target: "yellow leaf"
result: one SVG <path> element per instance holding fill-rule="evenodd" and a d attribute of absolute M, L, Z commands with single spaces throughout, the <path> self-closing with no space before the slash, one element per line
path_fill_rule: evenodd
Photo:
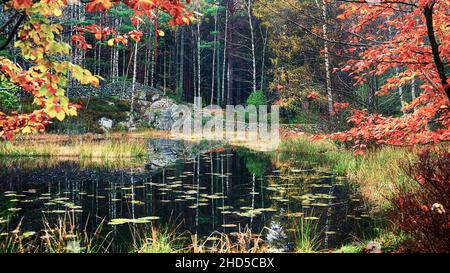
<path fill-rule="evenodd" d="M 64 120 L 65 116 L 65 112 L 63 111 L 61 111 L 56 114 L 56 118 L 60 121 Z"/>
<path fill-rule="evenodd" d="M 97 77 L 93 76 L 91 76 L 90 78 L 89 76 L 90 83 L 96 87 L 100 86 L 99 85 L 99 79 Z"/>
<path fill-rule="evenodd" d="M 27 134 L 27 133 L 31 133 L 32 130 L 31 130 L 30 126 L 26 126 L 22 129 L 22 133 Z"/>
<path fill-rule="evenodd" d="M 62 13 L 61 9 L 54 9 L 53 14 L 57 17 L 61 16 L 62 14 Z"/>
<path fill-rule="evenodd" d="M 72 116 L 77 116 L 77 112 L 76 109 L 72 109 L 70 108 L 66 110 L 67 115 Z"/>
<path fill-rule="evenodd" d="M 50 108 L 46 108 L 45 112 L 52 118 L 54 118 L 57 114 L 57 113 L 54 109 L 53 107 L 48 107 Z"/>

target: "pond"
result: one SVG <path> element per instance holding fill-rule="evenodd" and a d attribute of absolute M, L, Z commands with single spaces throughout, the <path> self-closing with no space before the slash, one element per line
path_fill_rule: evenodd
<path fill-rule="evenodd" d="M 110 252 L 128 252 L 132 239 L 130 226 L 152 223 L 173 228 L 180 234 L 195 234 L 203 238 L 216 231 L 232 234 L 247 228 L 255 234 L 260 234 L 272 251 L 295 251 L 295 227 L 300 218 L 316 222 L 321 249 L 331 249 L 339 246 L 364 230 L 370 221 L 360 200 L 344 179 L 319 170 L 317 164 L 293 158 L 280 160 L 278 155 L 259 153 L 236 147 L 212 149 L 199 148 L 180 142 L 152 141 L 150 145 L 152 152 L 143 164 L 131 164 L 127 166 L 101 165 L 62 159 L 47 163 L 36 158 L 9 164 L 7 157 L 0 161 L 0 219 L 8 219 L 10 230 L 21 221 L 21 229 L 28 231 L 41 231 L 43 217 L 51 222 L 69 212 L 74 223 L 93 233 L 104 220 L 102 231 L 111 239 Z M 38 166 L 29 167 L 39 160 Z"/>

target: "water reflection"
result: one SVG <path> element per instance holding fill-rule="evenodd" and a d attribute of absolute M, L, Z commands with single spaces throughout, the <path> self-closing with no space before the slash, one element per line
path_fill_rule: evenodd
<path fill-rule="evenodd" d="M 159 150 L 171 149 L 169 159 L 160 156 L 158 160 L 159 168 L 153 159 L 150 167 L 145 168 L 134 165 L 117 167 L 80 164 L 73 161 L 60 161 L 45 165 L 40 164 L 38 169 L 29 168 L 19 163 L 13 167 L 0 163 L 2 170 L 0 177 L 0 217 L 4 219 L 11 218 L 11 227 L 22 219 L 22 228 L 35 231 L 42 229 L 42 215 L 51 221 L 68 211 L 73 215 L 74 222 L 87 227 L 93 232 L 104 219 L 109 223 L 104 232 L 112 232 L 113 242 L 112 251 L 127 251 L 132 239 L 129 231 L 128 222 L 137 225 L 155 221 L 161 224 L 173 223 L 180 233 L 187 231 L 202 238 L 216 231 L 233 234 L 247 226 L 255 233 L 261 233 L 273 250 L 286 251 L 293 250 L 293 224 L 299 216 L 306 216 L 319 223 L 322 248 L 332 248 L 338 246 L 361 227 L 361 215 L 365 212 L 341 178 L 314 171 L 314 164 L 289 162 L 288 166 L 274 157 L 241 149 L 220 149 L 190 153 L 173 160 L 173 154 L 180 154 L 168 145 Z"/>

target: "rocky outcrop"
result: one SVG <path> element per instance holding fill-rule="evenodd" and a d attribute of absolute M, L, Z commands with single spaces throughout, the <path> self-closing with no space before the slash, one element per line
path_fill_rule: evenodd
<path fill-rule="evenodd" d="M 167 96 L 160 89 L 137 83 L 136 82 L 133 101 L 134 103 L 133 124 L 129 124 L 130 117 L 125 120 L 107 120 L 103 118 L 97 121 L 103 131 L 108 131 L 113 129 L 127 130 L 132 129 L 138 126 L 144 126 L 161 130 L 170 130 L 178 117 L 178 113 L 179 105 L 172 99 Z M 81 97 L 89 95 L 107 99 L 112 97 L 130 102 L 132 98 L 132 82 L 116 82 L 102 85 L 97 89 L 85 89 L 80 95 Z M 76 87 L 71 91 L 76 93 Z M 192 104 L 187 107 L 193 108 Z M 188 104 L 182 104 L 185 106 Z"/>
<path fill-rule="evenodd" d="M 131 99 L 132 89 L 132 82 L 128 81 L 119 81 L 121 82 L 107 83 L 101 82 L 100 87 L 98 88 L 91 86 L 87 86 L 81 85 L 72 87 L 70 91 L 73 94 L 79 97 L 93 96 L 102 97 L 112 97 L 110 96 L 118 97 L 126 99 Z M 138 94 L 142 96 L 138 99 L 146 99 L 150 100 L 153 95 L 157 94 L 161 95 L 164 93 L 162 91 L 156 88 L 145 85 L 139 83 L 135 83 L 135 96 Z"/>
<path fill-rule="evenodd" d="M 161 130 L 171 130 L 172 126 L 176 121 L 178 117 L 178 111 L 180 106 L 175 101 L 171 99 L 166 96 L 158 94 L 153 94 L 149 100 L 145 100 L 139 99 L 136 102 L 136 106 L 138 118 L 150 127 Z"/>

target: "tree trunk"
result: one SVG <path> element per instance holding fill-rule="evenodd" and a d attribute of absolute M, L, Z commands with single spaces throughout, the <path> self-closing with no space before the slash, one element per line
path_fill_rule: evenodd
<path fill-rule="evenodd" d="M 167 62 L 167 52 L 168 51 L 164 50 L 163 55 L 163 92 L 165 96 L 166 92 L 166 74 L 167 68 L 166 70 Z"/>
<path fill-rule="evenodd" d="M 445 67 L 442 61 L 439 51 L 439 45 L 436 39 L 434 31 L 433 22 L 433 8 L 435 3 L 433 2 L 429 7 L 425 7 L 423 11 L 426 20 L 427 32 L 431 47 L 432 51 L 433 58 L 441 83 L 448 98 L 450 101 L 450 85 L 448 81 L 447 77 L 445 73 Z"/>
<path fill-rule="evenodd" d="M 255 46 L 254 31 L 252 18 L 251 11 L 251 0 L 248 0 L 247 5 L 247 12 L 248 16 L 249 24 L 251 35 L 251 41 L 252 61 L 252 92 L 256 92 L 256 65 Z"/>
<path fill-rule="evenodd" d="M 193 97 L 193 101 L 195 104 L 195 98 L 197 95 L 197 67 L 198 69 L 196 62 L 197 57 L 196 50 L 196 39 L 194 31 L 191 28 L 191 38 L 192 36 L 191 43 L 192 49 L 191 53 L 192 57 L 192 61 L 193 79 L 193 88 L 192 93 Z"/>
<path fill-rule="evenodd" d="M 180 28 L 181 35 L 180 36 L 180 63 L 179 70 L 180 68 L 179 79 L 179 91 L 177 91 L 181 94 L 183 94 L 184 90 L 184 33 L 183 28 Z"/>
<path fill-rule="evenodd" d="M 200 20 L 197 24 L 197 70 L 197 81 L 198 79 L 197 88 L 197 97 L 201 97 L 201 43 L 200 24 Z"/>
<path fill-rule="evenodd" d="M 216 14 L 214 16 L 214 36 L 213 47 L 212 66 L 212 74 L 211 79 L 212 77 L 211 88 L 211 98 L 210 103 L 212 106 L 214 98 L 215 80 L 215 70 L 216 52 L 217 34 L 217 18 L 218 10 L 216 10 Z"/>
<path fill-rule="evenodd" d="M 333 112 L 333 99 L 332 97 L 331 78 L 330 62 L 329 53 L 328 35 L 327 24 L 328 19 L 327 10 L 327 5 L 325 0 L 322 0 L 322 18 L 324 23 L 323 24 L 322 29 L 323 27 L 324 45 L 325 62 L 326 78 L 326 82 L 327 98 L 329 115 L 332 116 Z"/>
<path fill-rule="evenodd" d="M 112 61 L 112 82 L 116 82 L 118 80 L 119 72 L 119 52 L 117 47 L 113 47 L 112 50 L 113 54 Z M 119 25 L 119 20 L 120 19 L 116 18 L 114 20 L 114 26 L 116 29 Z"/>
<path fill-rule="evenodd" d="M 154 87 L 155 81 L 155 74 L 156 64 L 158 55 L 158 14 L 156 14 L 156 15 L 154 18 L 154 38 L 153 51 L 152 62 L 151 81 L 151 86 Z"/>
<path fill-rule="evenodd" d="M 263 34 L 261 30 L 261 35 L 263 38 L 263 47 L 262 56 L 261 71 L 260 88 L 260 90 L 263 90 L 264 88 L 265 69 L 265 59 L 268 36 L 268 30 L 266 27 L 266 31 L 265 36 Z"/>
<path fill-rule="evenodd" d="M 226 1 L 225 21 L 224 40 L 223 58 L 222 69 L 222 87 L 221 85 L 222 100 L 221 98 L 222 103 L 225 102 L 225 78 L 228 73 L 227 74 L 226 63 L 227 57 L 227 53 L 228 29 L 228 1 Z"/>
<path fill-rule="evenodd" d="M 227 80 L 227 105 L 233 105 L 233 65 L 233 59 L 231 58 L 230 57 L 228 61 Z"/>
<path fill-rule="evenodd" d="M 132 86 L 131 98 L 130 111 L 130 130 L 133 125 L 133 121 L 134 103 L 134 99 L 136 80 L 137 60 L 138 47 L 138 43 L 136 41 L 134 47 L 133 66 Z M 136 27 L 138 31 L 139 29 L 139 22 L 138 22 Z"/>

